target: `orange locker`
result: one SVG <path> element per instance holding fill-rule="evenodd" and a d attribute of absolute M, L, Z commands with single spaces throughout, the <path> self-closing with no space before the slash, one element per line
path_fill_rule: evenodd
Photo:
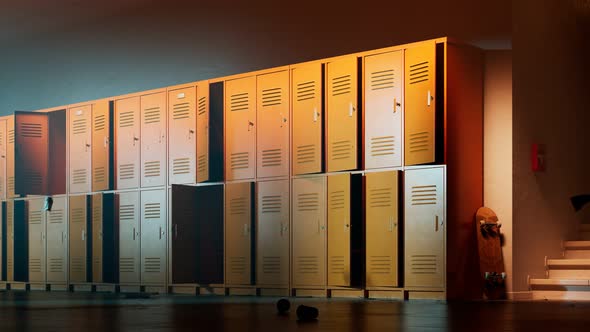
<path fill-rule="evenodd" d="M 140 97 L 133 97 L 115 101 L 115 149 L 116 171 L 116 189 L 126 189 L 139 187 L 140 171 L 140 101 Z"/>
<path fill-rule="evenodd" d="M 371 169 L 389 167 L 402 167 L 402 136 L 403 107 L 404 103 L 403 96 L 403 51 L 396 51 L 364 57 L 364 107 L 363 111 L 364 125 L 364 169 Z"/>
<path fill-rule="evenodd" d="M 92 105 L 86 105 L 68 109 L 69 164 L 69 189 L 70 193 L 83 193 L 91 191 L 91 166 L 92 168 L 91 158 L 92 154 L 91 149 L 92 132 L 91 128 L 92 114 Z"/>
<path fill-rule="evenodd" d="M 197 88 L 194 86 L 172 90 L 168 92 L 168 107 L 169 111 L 168 115 L 169 131 L 169 165 L 168 170 L 169 184 L 186 184 L 195 183 L 197 170 L 196 163 L 197 139 L 197 122 L 196 118 Z"/>
<path fill-rule="evenodd" d="M 166 185 L 167 155 L 167 129 L 166 92 L 162 92 L 153 94 L 141 96 L 141 137 L 141 187 L 145 187 L 162 186 Z"/>
<path fill-rule="evenodd" d="M 54 197 L 51 211 L 46 211 L 47 225 L 47 282 L 50 284 L 65 284 L 67 280 L 68 269 L 67 268 L 68 247 L 67 226 L 67 216 L 66 203 L 67 199 L 64 195 L 60 197 Z"/>
<path fill-rule="evenodd" d="M 167 228 L 166 190 L 161 188 L 161 190 L 141 191 L 141 204 L 142 208 L 141 215 L 141 237 L 141 281 L 142 285 L 151 284 L 162 285 L 166 283 L 166 277 L 167 257 L 166 253 L 167 235 Z"/>
<path fill-rule="evenodd" d="M 357 151 L 358 97 L 358 81 L 357 58 L 353 56 L 344 58 L 328 63 L 326 69 L 326 80 L 327 88 L 326 101 L 327 123 L 327 172 L 357 169 Z"/>
<path fill-rule="evenodd" d="M 202 182 L 210 180 L 210 142 L 210 111 L 211 113 L 210 104 L 210 100 L 209 96 L 210 92 L 208 81 L 197 83 L 197 166 L 197 182 Z M 220 169 L 224 166 L 220 165 Z"/>
<path fill-rule="evenodd" d="M 0 200 L 5 200 L 7 196 L 7 189 L 6 187 L 7 183 L 6 181 L 7 175 L 7 120 L 4 118 L 0 120 Z"/>
<path fill-rule="evenodd" d="M 261 178 L 289 176 L 289 121 L 290 117 L 289 96 L 289 71 L 284 71 L 276 72 L 257 76 L 257 122 L 258 126 L 257 135 L 257 177 Z"/>
<path fill-rule="evenodd" d="M 83 283 L 87 282 L 87 267 L 88 263 L 87 258 L 88 248 L 88 233 L 87 202 L 87 198 L 84 194 L 79 196 L 69 196 L 69 203 L 69 259 L 70 283 Z"/>
<path fill-rule="evenodd" d="M 0 260 L 1 258 L 0 265 L 0 281 L 6 281 L 5 276 L 5 259 L 6 251 L 5 247 L 7 240 L 5 228 L 5 214 L 4 212 L 6 208 L 6 204 L 0 201 Z"/>
<path fill-rule="evenodd" d="M 328 176 L 327 181 L 328 195 L 327 193 L 328 205 L 328 209 L 327 213 L 328 225 L 328 285 L 335 286 L 351 286 L 351 187 L 350 174 L 341 174 Z"/>
<path fill-rule="evenodd" d="M 91 158 L 92 172 L 92 191 L 98 191 L 112 189 L 111 180 L 111 138 L 111 102 L 105 100 L 93 104 L 92 109 L 92 154 Z"/>
<path fill-rule="evenodd" d="M 244 78 L 226 81 L 225 86 L 225 114 L 226 118 L 225 135 L 225 160 L 226 164 L 225 169 L 226 174 L 224 179 L 229 180 L 252 179 L 256 177 L 256 129 L 255 125 L 256 117 L 256 78 L 254 76 Z"/>
<path fill-rule="evenodd" d="M 119 282 L 122 284 L 140 284 L 140 264 L 141 260 L 140 241 L 140 201 L 139 192 L 126 192 L 117 194 L 118 198 L 119 245 Z"/>
<path fill-rule="evenodd" d="M 406 49 L 404 62 L 405 70 L 405 147 L 405 165 L 415 165 L 435 162 L 435 123 L 436 119 L 435 100 L 435 93 L 436 79 L 435 75 L 436 53 L 436 46 L 434 42 L 423 43 L 419 46 Z"/>
<path fill-rule="evenodd" d="M 252 284 L 252 245 L 253 241 L 252 224 L 252 182 L 243 182 L 239 183 L 226 184 L 225 199 L 225 266 L 226 264 L 225 283 L 228 285 L 248 285 Z"/>
<path fill-rule="evenodd" d="M 8 116 L 6 123 L 7 132 L 6 155 L 6 194 L 7 198 L 13 198 L 16 196 L 15 193 L 15 121 L 14 116 Z"/>

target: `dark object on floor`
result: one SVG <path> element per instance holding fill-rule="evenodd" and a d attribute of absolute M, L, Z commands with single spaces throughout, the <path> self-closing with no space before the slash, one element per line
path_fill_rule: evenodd
<path fill-rule="evenodd" d="M 573 207 L 576 212 L 581 210 L 584 206 L 585 205 L 590 202 L 590 194 L 582 194 L 584 195 L 579 195 L 571 197 L 570 199 Z"/>
<path fill-rule="evenodd" d="M 307 321 L 316 320 L 319 314 L 319 310 L 317 308 L 303 305 L 299 305 L 296 311 L 297 316 L 299 320 L 303 321 Z"/>
<path fill-rule="evenodd" d="M 280 314 L 284 314 L 288 312 L 290 308 L 290 304 L 289 300 L 285 299 L 279 299 L 277 303 L 276 304 L 277 309 L 279 313 Z"/>

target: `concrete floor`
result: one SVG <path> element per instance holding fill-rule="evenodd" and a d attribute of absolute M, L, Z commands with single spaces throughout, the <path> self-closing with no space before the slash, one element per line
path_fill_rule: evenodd
<path fill-rule="evenodd" d="M 286 316 L 277 315 L 275 307 L 276 298 L 238 297 L 154 296 L 150 298 L 140 298 L 118 294 L 31 292 L 1 291 L 0 296 L 0 331 L 212 331 L 337 331 L 342 332 L 377 331 L 583 331 L 590 327 L 590 303 L 538 302 L 522 302 L 518 303 L 502 302 L 487 303 L 483 302 L 393 301 L 293 298 L 291 312 Z M 318 321 L 303 323 L 296 320 L 295 308 L 299 303 L 319 307 L 320 314 Z"/>

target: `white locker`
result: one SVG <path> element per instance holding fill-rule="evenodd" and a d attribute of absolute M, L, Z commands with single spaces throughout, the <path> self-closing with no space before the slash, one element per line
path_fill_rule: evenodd
<path fill-rule="evenodd" d="M 103 238 L 104 240 L 103 231 L 103 194 L 95 194 L 91 196 L 92 198 L 92 219 L 91 223 L 92 231 L 92 283 L 99 283 L 103 282 Z"/>
<path fill-rule="evenodd" d="M 29 255 L 28 262 L 29 282 L 34 283 L 46 283 L 46 232 L 45 221 L 44 198 L 36 198 L 28 201 L 28 233 L 29 237 L 28 241 Z"/>
<path fill-rule="evenodd" d="M 91 158 L 92 170 L 92 191 L 108 190 L 110 186 L 110 180 L 112 176 L 112 171 L 110 170 L 111 148 L 110 137 L 111 121 L 110 102 L 106 100 L 92 104 L 92 154 Z"/>
<path fill-rule="evenodd" d="M 139 96 L 115 101 L 115 149 L 116 171 L 116 189 L 126 189 L 139 187 L 140 171 L 140 108 L 140 101 Z"/>
<path fill-rule="evenodd" d="M 162 189 L 161 190 L 145 191 L 141 192 L 141 247 L 141 284 L 166 284 L 166 275 L 167 259 L 166 252 L 167 239 L 166 222 L 167 218 L 166 199 L 166 190 Z"/>
<path fill-rule="evenodd" d="M 225 283 L 229 285 L 250 285 L 252 282 L 251 274 L 252 250 L 252 233 L 251 229 L 252 219 L 252 211 L 251 182 L 236 183 L 226 184 L 225 191 L 225 277 Z"/>
<path fill-rule="evenodd" d="M 75 283 L 83 283 L 87 281 L 87 243 L 88 239 L 87 220 L 87 198 L 84 194 L 79 196 L 70 196 L 69 199 L 69 253 L 70 251 L 69 260 L 70 282 Z"/>
<path fill-rule="evenodd" d="M 7 190 L 6 186 L 7 186 L 6 180 L 7 176 L 7 155 L 6 157 L 7 151 L 7 120 L 3 119 L 0 122 L 0 200 L 5 200 L 7 197 Z"/>
<path fill-rule="evenodd" d="M 119 212 L 119 280 L 120 284 L 140 284 L 140 261 L 141 257 L 140 246 L 140 233 L 139 192 L 125 192 L 118 194 Z"/>
<path fill-rule="evenodd" d="M 197 88 L 194 86 L 168 91 L 168 105 L 169 111 L 168 116 L 169 130 L 169 166 L 168 170 L 169 184 L 188 184 L 196 182 L 196 170 L 197 132 L 196 108 Z"/>
<path fill-rule="evenodd" d="M 66 223 L 67 219 L 66 201 L 66 197 L 54 197 L 51 211 L 46 211 L 47 221 L 47 279 L 48 283 L 66 283 L 67 279 L 67 247 L 67 227 Z"/>
<path fill-rule="evenodd" d="M 204 81 L 197 84 L 197 143 L 197 182 L 203 182 L 210 179 L 210 165 L 209 136 L 210 114 L 209 81 Z"/>
<path fill-rule="evenodd" d="M 69 160 L 69 189 L 70 193 L 82 193 L 91 191 L 91 169 L 92 165 L 91 160 L 92 151 L 91 150 L 92 132 L 91 128 L 92 114 L 92 106 L 90 105 L 69 108 L 68 115 Z"/>
<path fill-rule="evenodd" d="M 4 229 L 4 220 L 0 218 L 0 280 L 5 281 L 7 280 L 3 279 L 4 268 L 4 263 L 3 259 L 5 252 L 4 246 L 6 241 L 4 239 L 5 232 Z M 5 208 L 5 204 L 0 203 L 0 216 L 3 216 L 3 209 Z"/>
<path fill-rule="evenodd" d="M 6 194 L 7 198 L 15 198 L 15 121 L 14 116 L 10 116 L 7 121 L 7 125 L 6 164 L 6 186 L 7 190 Z"/>
<path fill-rule="evenodd" d="M 167 155 L 167 113 L 166 109 L 167 101 L 165 92 L 161 92 L 153 94 L 141 96 L 141 130 L 141 187 L 149 187 L 166 185 Z"/>
<path fill-rule="evenodd" d="M 446 171 L 444 167 L 406 170 L 405 174 L 404 195 L 405 207 L 404 211 L 405 217 L 405 286 L 411 288 L 445 289 L 445 241 L 446 237 L 445 226 L 445 215 L 446 197 L 445 193 Z"/>

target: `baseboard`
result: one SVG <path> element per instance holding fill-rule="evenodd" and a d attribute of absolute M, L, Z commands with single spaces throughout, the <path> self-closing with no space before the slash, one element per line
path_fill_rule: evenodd
<path fill-rule="evenodd" d="M 507 295 L 508 300 L 515 301 L 529 301 L 533 300 L 533 292 L 531 291 L 524 291 L 522 292 L 508 292 Z"/>

